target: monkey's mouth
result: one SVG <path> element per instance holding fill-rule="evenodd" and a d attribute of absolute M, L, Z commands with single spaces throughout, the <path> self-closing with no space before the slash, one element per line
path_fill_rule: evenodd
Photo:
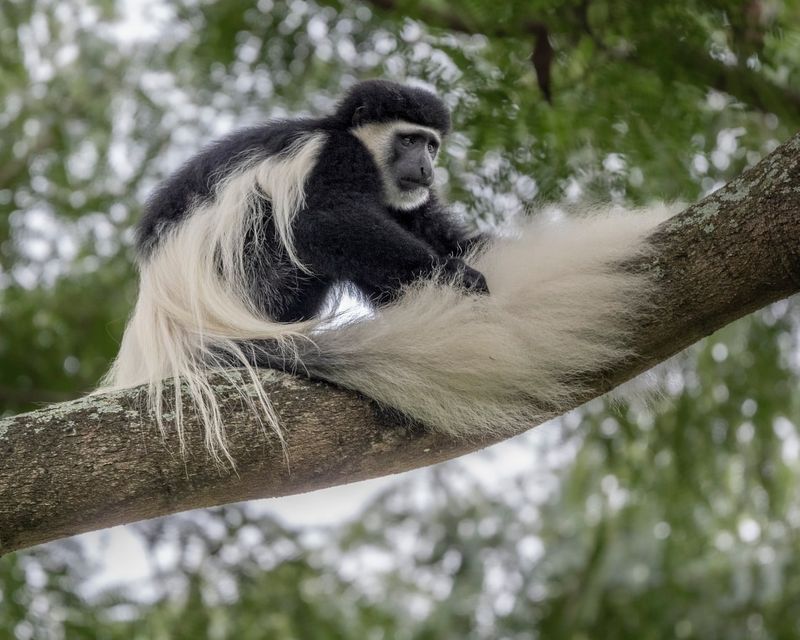
<path fill-rule="evenodd" d="M 398 187 L 403 191 L 409 192 L 421 189 L 427 189 L 430 185 L 420 181 L 412 179 L 404 178 L 400 178 L 397 182 Z"/>

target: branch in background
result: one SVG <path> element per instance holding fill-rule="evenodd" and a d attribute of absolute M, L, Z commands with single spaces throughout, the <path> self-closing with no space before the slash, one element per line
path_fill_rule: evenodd
<path fill-rule="evenodd" d="M 531 58 L 537 78 L 537 83 L 545 98 L 548 103 L 552 103 L 551 81 L 552 69 L 552 65 L 554 57 L 554 50 L 550 42 L 549 32 L 546 26 L 542 24 L 535 27 L 536 34 L 534 46 Z"/>
<path fill-rule="evenodd" d="M 693 47 L 687 42 L 677 40 L 672 33 L 654 33 L 650 46 L 640 46 L 632 52 L 615 54 L 618 60 L 625 61 L 655 72 L 665 67 L 663 61 L 670 60 L 666 80 L 674 78 L 689 79 L 694 85 L 709 87 L 728 94 L 755 110 L 775 114 L 789 122 L 800 122 L 800 91 L 778 85 L 759 72 L 745 66 L 744 61 L 731 65 L 710 57 L 705 50 Z"/>
<path fill-rule="evenodd" d="M 206 455 L 201 425 L 187 417 L 186 425 L 187 458 L 180 457 L 176 436 L 169 432 L 163 441 L 151 419 L 140 411 L 145 406 L 142 388 L 65 403 L 0 421 L 0 554 L 83 532 L 186 510 L 244 500 L 292 494 L 404 471 L 447 460 L 498 442 L 498 435 L 474 440 L 458 440 L 403 425 L 358 394 L 273 371 L 264 371 L 261 378 L 286 431 L 286 449 L 282 449 L 275 435 L 267 434 L 221 377 L 216 383 L 229 435 L 229 448 L 238 465 L 238 473 L 218 469 Z M 661 225 L 654 236 L 656 253 L 631 267 L 651 271 L 659 282 L 658 311 L 642 323 L 632 341 L 636 356 L 590 378 L 585 400 L 598 396 L 737 318 L 800 290 L 800 133 L 735 181 Z"/>
<path fill-rule="evenodd" d="M 756 110 L 777 115 L 788 122 L 800 122 L 800 91 L 777 84 L 757 71 L 746 67 L 744 59 L 733 65 L 714 59 L 704 49 L 691 47 L 689 43 L 670 32 L 662 33 L 656 31 L 649 33 L 647 42 L 636 42 L 633 49 L 621 51 L 604 46 L 600 37 L 588 22 L 588 0 L 584 0 L 579 7 L 578 20 L 581 29 L 595 44 L 601 54 L 607 55 L 616 62 L 633 64 L 660 75 L 668 82 L 678 78 L 687 79 L 699 86 L 707 86 L 728 94 Z M 472 35 L 481 34 L 489 38 L 517 37 L 527 40 L 534 37 L 536 45 L 532 55 L 536 56 L 536 46 L 544 46 L 544 39 L 539 37 L 541 33 L 557 33 L 557 28 L 542 21 L 532 20 L 517 22 L 470 22 L 456 14 L 454 10 L 438 9 L 427 4 L 421 4 L 414 7 L 412 16 L 433 27 Z M 382 10 L 398 12 L 405 4 L 396 0 L 371 0 L 371 4 Z M 542 87 L 539 68 L 534 61 L 538 83 Z M 550 102 L 549 78 L 548 89 L 541 89 Z"/>

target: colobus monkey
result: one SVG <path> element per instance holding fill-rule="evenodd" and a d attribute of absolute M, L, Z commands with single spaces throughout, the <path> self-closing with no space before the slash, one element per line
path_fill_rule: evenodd
<path fill-rule="evenodd" d="M 182 395 L 187 392 L 206 429 L 206 440 L 212 455 L 226 454 L 223 422 L 207 374 L 220 369 L 237 386 L 254 383 L 256 397 L 242 393 L 280 434 L 278 419 L 256 378 L 256 367 L 267 366 L 291 370 L 355 389 L 427 425 L 454 435 L 522 428 L 537 417 L 564 404 L 580 390 L 580 374 L 606 365 L 622 355 L 630 316 L 647 285 L 645 279 L 620 269 L 621 262 L 644 250 L 654 216 L 618 217 L 608 215 L 522 231 L 514 241 L 470 237 L 452 218 L 433 190 L 433 164 L 451 122 L 445 103 L 426 90 L 373 79 L 353 86 L 329 117 L 276 121 L 236 132 L 201 151 L 161 185 L 151 197 L 136 233 L 141 292 L 116 360 L 105 379 L 105 389 L 147 383 L 157 422 L 164 428 L 163 380 L 174 378 L 172 415 L 182 435 Z M 332 286 L 350 284 L 379 308 L 375 317 L 332 325 L 317 317 Z M 228 368 L 243 367 L 245 378 Z"/>
<path fill-rule="evenodd" d="M 350 282 L 376 303 L 390 300 L 402 286 L 438 270 L 453 277 L 465 290 L 487 293 L 485 278 L 457 257 L 469 244 L 464 231 L 449 217 L 433 191 L 434 161 L 450 124 L 449 112 L 440 100 L 427 91 L 381 81 L 366 81 L 354 87 L 331 118 L 273 122 L 239 131 L 201 152 L 161 186 L 150 200 L 138 230 L 138 248 L 147 261 L 201 204 L 223 194 L 239 200 L 231 210 L 221 210 L 212 216 L 244 216 L 236 221 L 228 219 L 222 233 L 237 235 L 230 248 L 240 264 L 240 273 L 228 274 L 248 290 L 248 298 L 263 318 L 281 322 L 297 322 L 315 317 L 333 284 Z"/>

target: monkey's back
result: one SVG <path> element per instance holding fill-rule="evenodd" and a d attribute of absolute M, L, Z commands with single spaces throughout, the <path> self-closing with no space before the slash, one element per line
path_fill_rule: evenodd
<path fill-rule="evenodd" d="M 173 228 L 191 214 L 193 210 L 206 203 L 214 197 L 216 187 L 223 181 L 245 165 L 279 155 L 290 149 L 295 142 L 310 131 L 324 126 L 324 121 L 311 119 L 293 119 L 289 120 L 275 120 L 259 125 L 239 130 L 206 146 L 159 185 L 147 200 L 143 214 L 136 228 L 136 246 L 140 257 L 147 258 L 158 244 L 163 234 Z"/>

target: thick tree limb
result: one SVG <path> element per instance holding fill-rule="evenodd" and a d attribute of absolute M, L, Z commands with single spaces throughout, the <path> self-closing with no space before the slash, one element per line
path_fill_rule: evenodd
<path fill-rule="evenodd" d="M 285 451 L 274 435 L 265 433 L 221 380 L 218 386 L 228 425 L 230 449 L 238 464 L 238 474 L 214 466 L 206 455 L 200 427 L 187 419 L 187 458 L 181 458 L 173 433 L 162 441 L 154 424 L 138 410 L 144 404 L 140 389 L 59 404 L 0 422 L 0 553 L 99 528 L 229 502 L 297 493 L 430 465 L 489 445 L 499 438 L 456 440 L 397 424 L 364 397 L 321 383 L 311 382 L 268 370 L 262 377 L 286 430 Z M 639 356 L 592 378 L 585 400 L 601 394 L 737 318 L 800 289 L 800 133 L 752 169 L 722 189 L 660 226 L 655 237 L 656 255 L 633 267 L 652 271 L 659 282 L 658 311 L 642 325 L 632 340 Z"/>

